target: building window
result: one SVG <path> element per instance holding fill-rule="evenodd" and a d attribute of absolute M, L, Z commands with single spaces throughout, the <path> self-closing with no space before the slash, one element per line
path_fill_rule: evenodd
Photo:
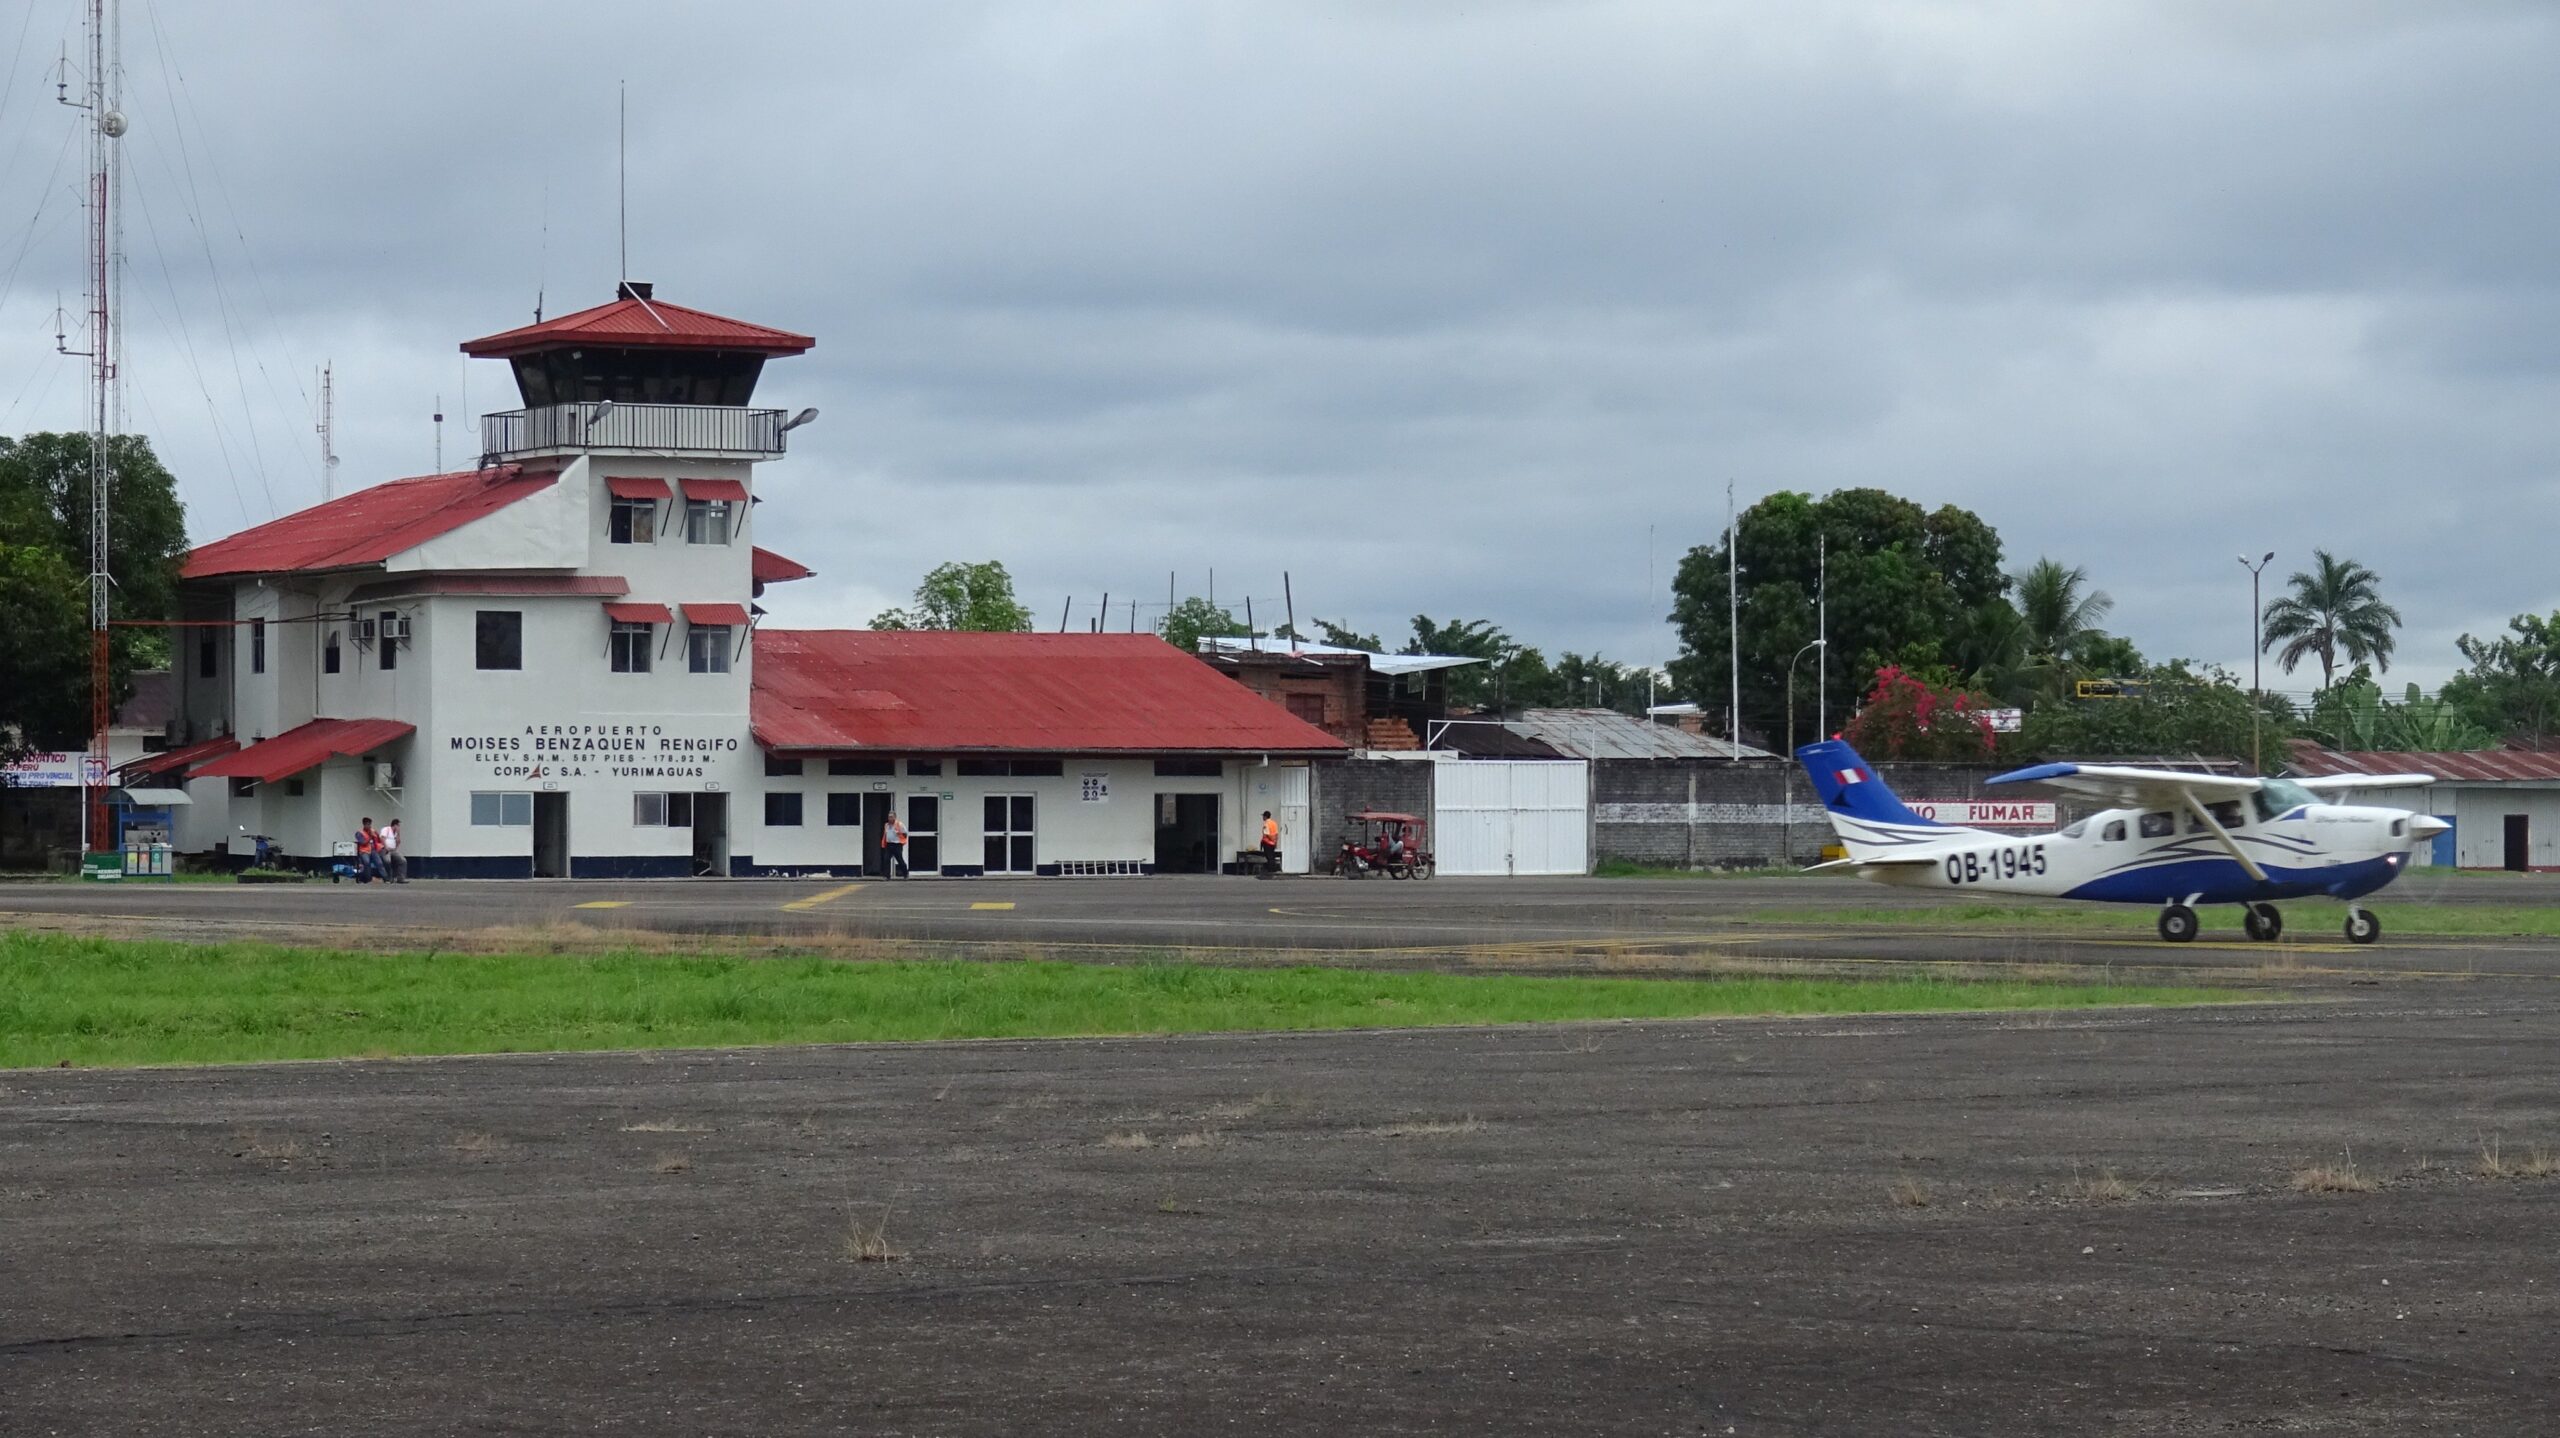
<path fill-rule="evenodd" d="M 210 634 L 200 637 L 198 651 L 198 677 L 209 679 L 218 675 L 218 639 Z"/>
<path fill-rule="evenodd" d="M 797 777 L 803 774 L 803 761 L 798 758 L 786 758 L 768 754 L 764 758 L 764 776 L 769 777 Z"/>
<path fill-rule="evenodd" d="M 1028 795 L 990 795 L 983 798 L 984 868 L 987 873 L 1032 873 L 1035 866 L 1035 799 Z"/>
<path fill-rule="evenodd" d="M 396 670 L 399 644 L 395 636 L 399 618 L 397 611 L 380 611 L 377 628 L 380 668 L 384 671 Z"/>
<path fill-rule="evenodd" d="M 1212 778 L 1222 777 L 1222 762 L 1215 758 L 1162 758 L 1154 761 L 1154 774 L 1158 777 Z"/>
<path fill-rule="evenodd" d="M 644 498 L 616 498 L 612 501 L 609 524 L 609 541 L 616 544 L 649 544 L 656 540 L 657 501 Z"/>
<path fill-rule="evenodd" d="M 767 792 L 764 797 L 764 824 L 769 827 L 796 827 L 802 824 L 803 796 L 796 792 Z"/>
<path fill-rule="evenodd" d="M 728 673 L 729 667 L 731 626 L 723 625 L 689 627 L 687 635 L 688 667 L 692 673 Z"/>
<path fill-rule="evenodd" d="M 895 772 L 895 764 L 893 760 L 882 758 L 830 758 L 828 762 L 827 773 L 831 776 L 892 776 Z"/>
<path fill-rule="evenodd" d="M 263 674 L 266 670 L 266 621 L 262 619 L 252 619 L 249 626 L 251 655 L 250 670 L 253 674 Z"/>
<path fill-rule="evenodd" d="M 476 615 L 476 667 L 481 670 L 522 670 L 522 613 L 518 611 L 478 611 Z"/>
<path fill-rule="evenodd" d="M 1324 696 L 1320 694 L 1289 694 L 1284 697 L 1285 707 L 1292 716 L 1310 724 L 1321 726 L 1325 721 L 1325 705 Z"/>
<path fill-rule="evenodd" d="M 665 823 L 671 827 L 691 828 L 694 821 L 694 795 L 689 792 L 672 792 L 665 795 Z"/>
<path fill-rule="evenodd" d="M 728 544 L 730 536 L 731 505 L 729 501 L 687 499 L 685 510 L 686 541 L 690 544 Z"/>
<path fill-rule="evenodd" d="M 615 621 L 611 627 L 610 651 L 612 673 L 648 673 L 651 665 L 653 625 L 643 622 Z"/>
<path fill-rule="evenodd" d="M 257 781 L 251 778 L 235 777 L 229 781 L 229 793 L 231 798 L 238 799 L 254 798 L 256 794 Z"/>
<path fill-rule="evenodd" d="M 635 826 L 649 827 L 662 826 L 666 823 L 666 795 L 662 793 L 635 793 L 633 822 Z"/>
<path fill-rule="evenodd" d="M 964 758 L 956 761 L 958 774 L 963 777 L 1060 777 L 1063 773 L 1063 761 L 1058 759 L 1012 758 Z"/>
<path fill-rule="evenodd" d="M 906 763 L 906 772 L 909 776 L 922 777 L 939 777 L 942 772 L 942 760 L 908 759 Z"/>
<path fill-rule="evenodd" d="M 473 791 L 470 796 L 470 823 L 475 826 L 529 827 L 532 821 L 533 795 L 528 791 Z"/>
<path fill-rule="evenodd" d="M 297 778 L 286 781 L 286 792 L 289 797 L 302 797 L 305 793 L 304 780 Z"/>
<path fill-rule="evenodd" d="M 862 823 L 862 794 L 849 792 L 832 792 L 827 795 L 827 824 L 832 827 L 860 827 Z"/>
<path fill-rule="evenodd" d="M 342 664 L 341 640 L 337 631 L 333 629 L 325 636 L 323 654 L 323 669 L 325 673 L 334 674 L 341 672 Z"/>

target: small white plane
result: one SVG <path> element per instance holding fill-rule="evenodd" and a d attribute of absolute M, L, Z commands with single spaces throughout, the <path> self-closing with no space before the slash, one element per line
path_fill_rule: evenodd
<path fill-rule="evenodd" d="M 2266 942 L 2283 932 L 2275 900 L 2331 896 L 2351 904 L 2343 932 L 2351 943 L 2371 944 L 2380 937 L 2380 921 L 2357 901 L 2391 883 L 2407 865 L 2411 849 L 2450 828 L 2442 819 L 2398 809 L 2333 803 L 2322 796 L 2338 790 L 2407 787 L 2434 782 L 2427 775 L 2349 776 L 2321 779 L 2246 778 L 2136 767 L 2050 763 L 1998 775 L 1986 784 L 2036 784 L 2118 805 L 2046 835 L 2020 836 L 1939 824 L 1906 808 L 1847 743 L 1831 739 L 1796 750 L 1849 857 L 1817 868 L 1843 868 L 1891 885 L 2160 905 L 2159 936 L 2172 943 L 2192 940 L 2199 929 L 2197 904 L 2243 904 L 2245 933 Z"/>

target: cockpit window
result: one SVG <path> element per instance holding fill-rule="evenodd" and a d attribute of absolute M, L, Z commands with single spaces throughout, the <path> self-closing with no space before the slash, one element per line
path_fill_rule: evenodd
<path fill-rule="evenodd" d="M 2061 832 L 2061 837 L 2076 839 L 2082 837 L 2088 826 L 2088 822 L 2085 818 L 2066 826 Z"/>
<path fill-rule="evenodd" d="M 2289 780 L 2278 778 L 2263 779 L 2256 797 L 2261 818 L 2270 818 L 2296 808 L 2321 802 L 2312 792 Z"/>
<path fill-rule="evenodd" d="M 2139 821 L 2139 832 L 2142 838 L 2159 838 L 2171 836 L 2175 830 L 2174 816 L 2165 812 L 2155 812 L 2142 815 Z"/>
<path fill-rule="evenodd" d="M 2121 842 L 2127 837 L 2126 823 L 2122 820 L 2115 820 L 2108 823 L 2102 832 L 2103 840 L 2110 842 Z"/>
<path fill-rule="evenodd" d="M 2236 799 L 2209 803 L 2205 807 L 2217 824 L 2226 830 L 2242 827 L 2245 821 L 2243 804 Z M 2189 833 L 2204 832 L 2206 826 L 2201 818 L 2191 816 L 2188 823 Z"/>

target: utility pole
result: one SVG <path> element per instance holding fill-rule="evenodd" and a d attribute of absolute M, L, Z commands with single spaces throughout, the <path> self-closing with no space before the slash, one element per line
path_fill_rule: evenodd
<path fill-rule="evenodd" d="M 126 132 L 127 120 L 114 105 L 115 48 L 110 41 L 111 16 L 106 0 L 88 0 L 88 66 L 81 100 L 69 98 L 67 56 L 57 83 L 57 102 L 87 111 L 90 169 L 86 198 L 90 269 L 90 349 L 71 352 L 65 336 L 57 334 L 57 351 L 91 359 L 90 492 L 91 756 L 83 775 L 82 846 L 84 855 L 110 840 L 106 795 L 109 729 L 112 721 L 110 646 L 111 578 L 109 552 L 112 470 L 110 444 L 117 403 L 113 290 L 115 244 L 110 202 L 114 189 L 114 142 Z"/>
<path fill-rule="evenodd" d="M 1738 520 L 1735 509 L 1733 481 L 1728 480 L 1728 553 L 1730 680 L 1729 734 L 1732 746 L 1729 761 L 1739 763 L 1741 756 L 1739 697 L 1738 560 Z"/>
<path fill-rule="evenodd" d="M 1817 743 L 1830 738 L 1827 722 L 1827 535 L 1818 535 L 1817 633 L 1820 650 L 1818 654 Z"/>
<path fill-rule="evenodd" d="M 2252 770 L 2263 775 L 2261 752 L 2262 697 L 2261 670 L 2264 643 L 2262 607 L 2260 597 L 2261 573 L 2276 555 L 2270 550 L 2253 565 L 2245 555 L 2237 556 L 2239 563 L 2250 572 L 2252 581 L 2252 609 L 2251 632 L 2252 660 Z"/>
<path fill-rule="evenodd" d="M 334 416 L 333 361 L 325 362 L 320 377 L 320 415 L 315 428 L 320 443 L 324 500 L 334 497 L 334 471 L 338 462 L 334 449 Z M 437 459 L 436 472 L 442 473 L 440 424 L 437 436 Z"/>

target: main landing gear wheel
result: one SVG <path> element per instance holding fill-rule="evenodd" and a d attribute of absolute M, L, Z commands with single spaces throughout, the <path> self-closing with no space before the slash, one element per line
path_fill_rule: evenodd
<path fill-rule="evenodd" d="M 2283 930 L 2283 921 L 2280 912 L 2271 904 L 2250 904 L 2245 911 L 2244 930 L 2250 939 L 2262 942 L 2270 942 L 2279 938 Z"/>
<path fill-rule="evenodd" d="M 2351 910 L 2344 924 L 2344 935 L 2349 942 L 2357 944 L 2371 944 L 2377 941 L 2381 931 L 2378 918 L 2367 910 L 2359 908 Z"/>
<path fill-rule="evenodd" d="M 2199 931 L 2199 921 L 2195 909 L 2183 904 L 2173 904 L 2163 908 L 2158 921 L 2158 933 L 2163 940 L 2174 943 L 2183 943 L 2192 940 Z"/>

